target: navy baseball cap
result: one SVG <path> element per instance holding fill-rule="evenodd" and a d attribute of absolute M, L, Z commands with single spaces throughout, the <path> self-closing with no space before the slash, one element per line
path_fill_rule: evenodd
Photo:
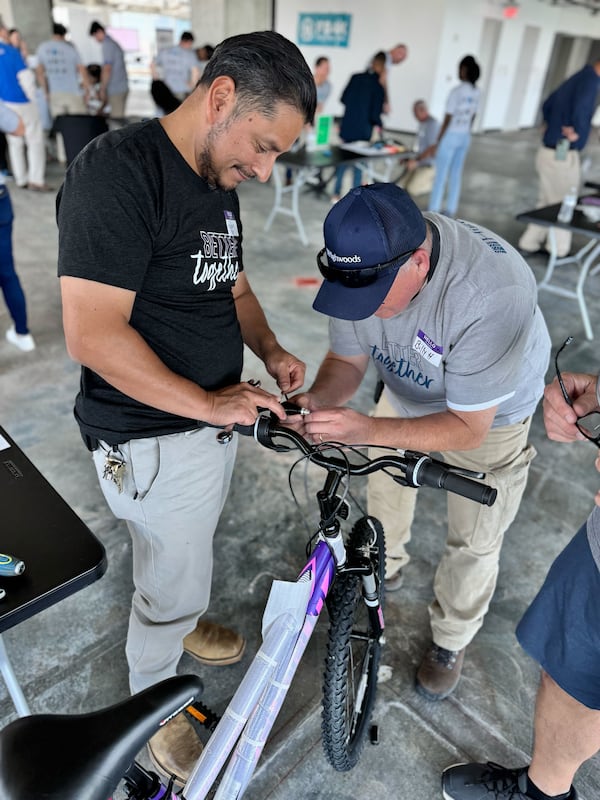
<path fill-rule="evenodd" d="M 426 225 L 423 215 L 406 191 L 392 183 L 377 183 L 354 188 L 333 206 L 324 222 L 324 248 L 317 257 L 319 268 L 325 278 L 313 304 L 314 309 L 329 316 L 347 320 L 360 320 L 371 316 L 381 305 L 392 285 L 399 269 L 426 239 Z"/>

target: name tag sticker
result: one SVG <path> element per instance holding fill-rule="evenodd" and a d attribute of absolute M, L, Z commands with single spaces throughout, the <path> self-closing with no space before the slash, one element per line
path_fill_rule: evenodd
<path fill-rule="evenodd" d="M 224 213 L 228 235 L 237 236 L 239 235 L 239 233 L 236 219 L 231 211 L 225 210 Z"/>
<path fill-rule="evenodd" d="M 421 330 L 419 330 L 412 347 L 413 349 L 429 362 L 435 366 L 439 366 L 441 362 L 443 353 L 443 348 L 437 344 Z"/>

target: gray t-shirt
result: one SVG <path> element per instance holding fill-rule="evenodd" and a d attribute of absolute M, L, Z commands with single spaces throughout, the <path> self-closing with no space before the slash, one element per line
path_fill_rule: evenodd
<path fill-rule="evenodd" d="M 38 63 L 44 66 L 49 93 L 58 93 L 81 94 L 82 90 L 80 85 L 78 67 L 82 64 L 82 60 L 76 48 L 68 42 L 60 40 L 49 40 L 40 44 L 37 51 Z"/>
<path fill-rule="evenodd" d="M 194 51 L 177 45 L 160 50 L 156 57 L 155 64 L 162 69 L 163 81 L 173 93 L 186 93 L 190 92 L 190 82 L 193 68 L 197 68 L 200 73 L 200 64 Z"/>
<path fill-rule="evenodd" d="M 545 322 L 538 307 L 536 282 L 530 268 L 512 246 L 489 230 L 462 220 L 455 220 L 427 212 L 424 216 L 439 230 L 439 258 L 429 281 L 404 311 L 386 321 L 374 316 L 362 321 L 330 320 L 330 341 L 333 352 L 345 356 L 368 354 L 387 389 L 388 398 L 400 416 L 414 418 L 451 409 L 470 412 L 498 406 L 493 428 L 516 423 L 532 414 L 543 392 L 551 345 Z"/>
<path fill-rule="evenodd" d="M 427 148 L 436 143 L 440 126 L 438 121 L 429 115 L 426 120 L 420 123 L 418 129 L 414 149 L 417 154 L 424 152 Z M 435 161 L 435 157 L 430 157 L 419 161 L 420 165 L 425 166 L 429 166 L 433 165 Z"/>
<path fill-rule="evenodd" d="M 321 84 L 316 86 L 317 98 L 317 105 L 321 107 L 324 105 L 331 93 L 332 89 L 332 83 L 328 80 L 324 80 Z"/>
<path fill-rule="evenodd" d="M 123 51 L 118 43 L 108 35 L 105 35 L 102 45 L 103 64 L 111 66 L 111 73 L 107 87 L 107 95 L 118 94 L 128 91 L 128 80 Z"/>

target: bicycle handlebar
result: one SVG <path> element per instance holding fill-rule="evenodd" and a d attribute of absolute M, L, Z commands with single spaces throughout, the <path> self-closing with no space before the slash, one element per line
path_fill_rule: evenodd
<path fill-rule="evenodd" d="M 435 459 L 424 453 L 408 450 L 397 450 L 395 455 L 385 455 L 359 464 L 350 462 L 346 459 L 324 454 L 322 446 L 313 445 L 294 429 L 282 425 L 273 413 L 260 414 L 252 426 L 233 425 L 233 430 L 243 435 L 252 435 L 259 444 L 277 451 L 288 451 L 290 447 L 277 444 L 275 438 L 285 439 L 292 445 L 319 466 L 349 475 L 366 475 L 385 468 L 398 469 L 402 476 L 391 476 L 394 480 L 415 488 L 425 485 L 434 488 L 442 488 L 484 505 L 491 506 L 496 501 L 497 492 L 495 488 L 472 479 L 485 477 L 484 473 L 473 473 Z"/>

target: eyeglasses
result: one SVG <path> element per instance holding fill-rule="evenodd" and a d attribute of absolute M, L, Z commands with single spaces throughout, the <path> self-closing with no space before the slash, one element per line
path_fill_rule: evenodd
<path fill-rule="evenodd" d="M 587 439 L 593 442 L 596 446 L 600 448 L 600 413 L 596 412 L 592 412 L 588 414 L 578 418 L 575 424 L 580 433 Z M 554 362 L 557 379 L 565 402 L 573 409 L 573 402 L 568 393 L 564 384 L 563 378 L 558 365 L 558 358 L 563 349 L 573 341 L 573 337 L 569 336 L 563 343 L 556 353 Z"/>
<path fill-rule="evenodd" d="M 399 254 L 388 261 L 370 267 L 354 268 L 347 269 L 343 268 L 330 266 L 326 258 L 326 248 L 322 248 L 317 255 L 317 265 L 320 272 L 327 281 L 337 281 L 343 285 L 350 288 L 357 288 L 366 286 L 375 282 L 380 275 L 396 267 L 399 260 L 413 254 L 417 249 L 413 249 Z"/>

